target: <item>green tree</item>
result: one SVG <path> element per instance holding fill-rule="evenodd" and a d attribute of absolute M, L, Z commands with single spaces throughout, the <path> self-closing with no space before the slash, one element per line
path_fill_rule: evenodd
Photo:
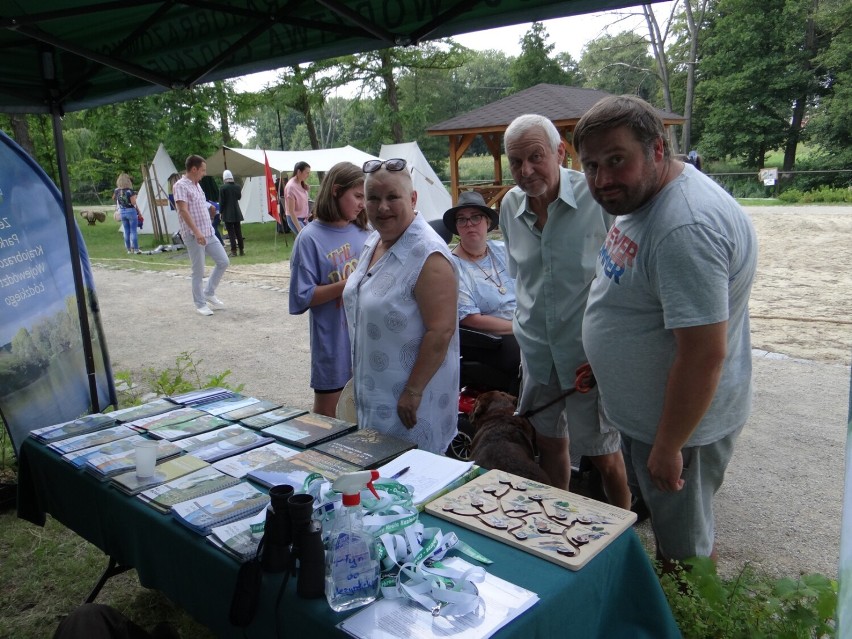
<path fill-rule="evenodd" d="M 817 27 L 828 44 L 815 59 L 815 71 L 826 93 L 817 101 L 808 125 L 811 140 L 821 148 L 819 157 L 824 166 L 830 168 L 849 168 L 852 164 L 852 27 L 852 4 L 843 0 L 822 0 L 816 16 Z M 847 173 L 835 181 L 836 186 L 849 185 L 849 177 Z"/>
<path fill-rule="evenodd" d="M 533 22 L 530 28 L 520 40 L 521 54 L 509 64 L 509 75 L 512 83 L 509 93 L 513 93 L 541 83 L 558 84 L 564 85 L 573 83 L 578 77 L 572 66 L 573 61 L 569 54 L 562 54 L 561 59 L 551 56 L 556 45 L 548 43 L 549 35 L 541 22 Z"/>
<path fill-rule="evenodd" d="M 584 48 L 579 65 L 585 79 L 585 86 L 605 91 L 616 95 L 627 94 L 637 95 L 650 102 L 656 103 L 658 80 L 654 60 L 649 53 L 648 44 L 644 38 L 632 32 L 622 32 L 614 36 L 605 35 L 588 42 Z"/>
<path fill-rule="evenodd" d="M 792 169 L 806 106 L 819 89 L 810 62 L 815 53 L 816 39 L 808 36 L 812 23 L 813 0 L 769 0 L 760 4 L 747 0 L 720 0 L 709 22 L 700 62 L 700 81 L 696 88 L 696 101 L 701 111 L 703 131 L 701 137 L 702 148 L 709 156 L 741 158 L 748 166 L 762 168 L 766 152 L 785 147 L 784 169 Z"/>

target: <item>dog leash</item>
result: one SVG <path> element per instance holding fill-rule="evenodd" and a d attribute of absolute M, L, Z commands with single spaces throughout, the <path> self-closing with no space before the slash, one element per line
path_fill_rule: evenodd
<path fill-rule="evenodd" d="M 596 381 L 589 363 L 583 363 L 576 371 L 575 385 L 556 397 L 544 405 L 530 409 L 521 414 L 521 417 L 528 418 L 540 412 L 565 398 L 575 392 L 583 393 L 587 393 L 596 386 Z"/>

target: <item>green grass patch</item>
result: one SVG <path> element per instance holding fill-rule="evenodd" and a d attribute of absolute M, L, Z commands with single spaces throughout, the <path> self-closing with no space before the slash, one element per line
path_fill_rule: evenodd
<path fill-rule="evenodd" d="M 135 268 L 144 267 L 156 270 L 168 270 L 176 267 L 189 268 L 189 258 L 186 250 L 158 253 L 151 255 L 127 255 L 124 245 L 120 222 L 113 221 L 111 207 L 97 207 L 75 206 L 75 215 L 85 241 L 92 262 L 102 261 Z M 235 264 L 263 264 L 289 260 L 294 239 L 293 234 L 276 234 L 276 224 L 273 222 L 245 224 L 241 226 L 245 242 L 245 256 L 232 258 Z M 107 211 L 107 218 L 105 222 L 91 226 L 78 215 L 81 210 L 99 209 Z M 139 246 L 142 251 L 154 250 L 157 246 L 152 235 L 139 235 Z M 225 240 L 226 251 L 230 251 L 229 241 Z M 179 229 L 170 229 L 171 234 Z M 146 219 L 145 225 L 152 223 Z"/>

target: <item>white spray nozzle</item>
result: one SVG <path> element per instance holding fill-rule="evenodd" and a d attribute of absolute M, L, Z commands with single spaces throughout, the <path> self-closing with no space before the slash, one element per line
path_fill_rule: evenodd
<path fill-rule="evenodd" d="M 364 488 L 368 488 L 378 500 L 379 497 L 373 485 L 373 481 L 379 478 L 379 471 L 375 470 L 366 470 L 347 473 L 342 475 L 335 480 L 332 485 L 333 490 L 343 493 L 343 504 L 346 506 L 360 504 L 360 491 Z"/>

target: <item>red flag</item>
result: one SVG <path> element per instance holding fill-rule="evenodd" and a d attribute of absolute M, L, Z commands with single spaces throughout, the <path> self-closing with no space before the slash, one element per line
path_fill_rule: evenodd
<path fill-rule="evenodd" d="M 267 192 L 268 214 L 272 216 L 280 225 L 281 221 L 279 211 L 279 205 L 277 189 L 274 182 L 270 166 L 265 151 L 264 151 L 266 186 Z"/>

